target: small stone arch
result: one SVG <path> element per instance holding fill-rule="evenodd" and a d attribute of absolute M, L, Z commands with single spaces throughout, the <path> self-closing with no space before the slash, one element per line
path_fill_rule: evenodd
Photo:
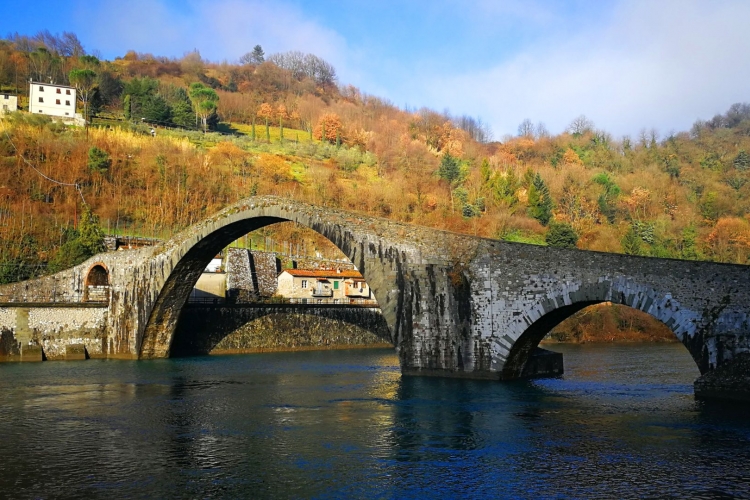
<path fill-rule="evenodd" d="M 110 280 L 110 274 L 105 264 L 100 262 L 92 265 L 86 274 L 84 292 L 84 302 L 105 302 L 109 300 Z"/>
<path fill-rule="evenodd" d="M 606 302 L 628 306 L 646 313 L 665 324 L 687 348 L 701 373 L 706 372 L 705 355 L 701 347 L 703 343 L 697 331 L 698 326 L 701 321 L 701 315 L 684 308 L 668 293 L 661 293 L 651 288 L 623 279 L 603 280 L 596 284 L 582 286 L 578 289 L 570 289 L 550 294 L 528 309 L 526 314 L 517 320 L 513 330 L 520 333 L 510 347 L 502 368 L 501 379 L 512 379 L 521 378 L 527 361 L 532 352 L 551 329 L 577 312 L 589 306 Z"/>

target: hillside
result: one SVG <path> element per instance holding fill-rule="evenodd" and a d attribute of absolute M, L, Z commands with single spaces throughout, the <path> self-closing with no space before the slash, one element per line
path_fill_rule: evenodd
<path fill-rule="evenodd" d="M 265 56 L 259 46 L 236 64 L 206 62 L 195 52 L 177 60 L 130 52 L 112 61 L 99 61 L 67 38 L 43 33 L 32 37 L 16 35 L 0 42 L 0 89 L 20 94 L 22 106 L 26 101 L 24 83 L 30 79 L 70 84 L 71 70 L 87 70 L 94 75 L 86 108 L 92 112 L 89 130 L 58 125 L 43 117 L 17 113 L 0 121 L 0 281 L 10 281 L 53 270 L 67 260 L 58 257 L 67 242 L 80 237 L 77 221 L 88 206 L 104 231 L 166 236 L 250 194 L 273 194 L 439 228 L 500 239 L 665 257 L 750 264 L 750 105 L 739 104 L 709 120 L 697 120 L 691 130 L 660 137 L 656 130 L 617 140 L 582 116 L 574 119 L 566 132 L 551 136 L 544 127 L 522 122 L 517 135 L 496 142 L 479 119 L 452 116 L 427 109 L 404 110 L 350 86 L 338 85 L 333 67 L 311 54 L 294 53 Z M 260 240 L 273 240 L 322 249 L 326 242 L 290 226 L 266 230 Z"/>

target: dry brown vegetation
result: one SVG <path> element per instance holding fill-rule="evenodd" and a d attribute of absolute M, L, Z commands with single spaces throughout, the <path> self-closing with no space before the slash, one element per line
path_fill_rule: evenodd
<path fill-rule="evenodd" d="M 612 342 L 678 342 L 677 338 L 667 326 L 645 313 L 628 307 L 607 303 L 598 305 L 590 306 L 577 313 L 553 329 L 545 340 L 551 342 L 593 343 Z"/>

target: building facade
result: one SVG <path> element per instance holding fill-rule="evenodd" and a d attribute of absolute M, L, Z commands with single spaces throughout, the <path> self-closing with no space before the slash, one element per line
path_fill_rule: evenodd
<path fill-rule="evenodd" d="M 0 94 L 0 115 L 17 111 L 18 107 L 18 97 L 14 95 L 6 94 Z"/>
<path fill-rule="evenodd" d="M 76 113 L 76 89 L 72 87 L 31 81 L 29 88 L 29 113 L 42 114 L 72 119 L 78 118 L 82 118 L 81 115 Z"/>
<path fill-rule="evenodd" d="M 319 303 L 358 303 L 367 304 L 375 301 L 371 290 L 360 273 L 355 270 L 313 270 L 289 269 L 279 273 L 277 294 L 282 297 L 290 299 L 297 302 L 314 304 Z"/>

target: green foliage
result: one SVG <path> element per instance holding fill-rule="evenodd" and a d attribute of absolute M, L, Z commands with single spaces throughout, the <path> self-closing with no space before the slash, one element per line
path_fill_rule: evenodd
<path fill-rule="evenodd" d="M 79 226 L 77 230 L 68 231 L 66 235 L 66 240 L 50 261 L 48 267 L 48 271 L 53 272 L 57 272 L 74 266 L 84 261 L 90 257 L 105 250 L 104 239 L 104 234 L 102 230 L 99 226 L 99 221 L 98 216 L 94 215 L 88 207 L 85 207 L 79 221 Z"/>
<path fill-rule="evenodd" d="M 532 244 L 541 246 L 545 246 L 546 244 L 544 236 L 539 234 L 525 232 L 515 229 L 502 234 L 500 238 L 504 241 Z"/>
<path fill-rule="evenodd" d="M 130 120 L 131 118 L 131 95 L 126 95 L 123 100 L 123 106 L 124 116 L 126 120 Z"/>
<path fill-rule="evenodd" d="M 696 243 L 698 234 L 695 225 L 691 224 L 682 230 L 682 242 L 681 246 L 680 257 L 687 260 L 696 260 L 699 258 L 699 254 Z"/>
<path fill-rule="evenodd" d="M 481 177 L 483 183 L 488 184 L 492 177 L 492 171 L 488 160 L 485 158 L 482 162 L 480 169 Z"/>
<path fill-rule="evenodd" d="M 741 171 L 744 171 L 750 168 L 750 156 L 745 150 L 740 150 L 736 157 L 734 158 L 733 163 L 734 168 Z"/>
<path fill-rule="evenodd" d="M 738 191 L 748 182 L 748 179 L 740 175 L 735 175 L 724 180 L 729 186 Z"/>
<path fill-rule="evenodd" d="M 681 170 L 677 156 L 673 154 L 669 154 L 664 157 L 662 161 L 665 170 L 668 175 L 673 179 L 679 178 Z"/>
<path fill-rule="evenodd" d="M 601 172 L 593 177 L 593 181 L 598 184 L 604 187 L 607 196 L 615 197 L 619 195 L 621 191 L 619 187 L 607 172 Z"/>
<path fill-rule="evenodd" d="M 93 145 L 88 152 L 88 167 L 91 172 L 100 173 L 105 173 L 111 165 L 111 160 L 109 154 L 105 151 Z"/>
<path fill-rule="evenodd" d="M 481 210 L 476 206 L 468 203 L 464 203 L 462 207 L 462 213 L 463 217 L 468 218 L 476 217 L 481 215 Z"/>
<path fill-rule="evenodd" d="M 141 118 L 145 119 L 145 121 L 153 123 L 169 123 L 170 119 L 170 109 L 167 103 L 159 94 L 147 96 L 141 100 Z"/>
<path fill-rule="evenodd" d="M 720 171 L 724 168 L 720 156 L 715 152 L 707 152 L 700 161 L 701 167 L 712 171 Z"/>
<path fill-rule="evenodd" d="M 642 255 L 642 247 L 641 243 L 642 241 L 637 232 L 632 225 L 628 231 L 623 238 L 621 242 L 622 248 L 624 253 L 628 255 Z"/>
<path fill-rule="evenodd" d="M 208 117 L 215 113 L 217 108 L 217 103 L 219 99 L 218 94 L 211 88 L 205 86 L 201 83 L 195 82 L 190 85 L 188 94 L 193 104 L 193 107 L 195 111 L 201 118 L 203 125 L 204 131 L 208 130 Z"/>
<path fill-rule="evenodd" d="M 365 155 L 360 152 L 358 148 L 344 148 L 346 147 L 338 149 L 334 157 L 337 164 L 340 169 L 346 172 L 353 172 L 363 163 L 365 163 Z"/>
<path fill-rule="evenodd" d="M 92 69 L 72 69 L 69 74 L 69 80 L 71 84 L 76 87 L 79 99 L 84 103 L 84 118 L 88 121 L 88 104 L 93 96 L 93 93 L 97 84 L 97 75 Z"/>
<path fill-rule="evenodd" d="M 505 172 L 496 175 L 491 178 L 488 185 L 495 201 L 508 207 L 513 207 L 519 202 L 516 194 L 521 184 L 512 167 Z"/>
<path fill-rule="evenodd" d="M 440 178 L 447 181 L 448 183 L 452 185 L 459 182 L 462 178 L 462 174 L 461 163 L 459 159 L 454 157 L 446 152 L 443 156 L 437 173 Z"/>
<path fill-rule="evenodd" d="M 655 240 L 655 226 L 653 222 L 634 221 L 631 227 L 638 237 L 644 242 L 650 244 L 654 244 Z"/>
<path fill-rule="evenodd" d="M 609 224 L 615 223 L 617 210 L 616 205 L 612 199 L 605 193 L 600 195 L 597 200 L 599 210 L 602 214 L 607 220 Z"/>
<path fill-rule="evenodd" d="M 169 119 L 173 124 L 188 128 L 195 127 L 195 114 L 193 111 L 191 102 L 187 92 L 184 88 L 173 85 L 162 85 L 159 90 L 159 94 L 169 107 Z"/>
<path fill-rule="evenodd" d="M 537 173 L 534 177 L 529 190 L 528 201 L 529 206 L 528 211 L 530 216 L 538 220 L 541 224 L 546 226 L 549 222 L 552 216 L 553 202 L 548 187 L 539 174 Z"/>
<path fill-rule="evenodd" d="M 570 224 L 566 223 L 551 222 L 545 237 L 545 241 L 549 247 L 566 248 L 576 248 L 576 246 L 579 236 Z"/>
<path fill-rule="evenodd" d="M 702 196 L 699 205 L 700 210 L 702 215 L 705 219 L 713 221 L 717 220 L 719 216 L 717 194 L 715 191 L 709 191 Z"/>
<path fill-rule="evenodd" d="M 44 270 L 44 266 L 38 257 L 40 249 L 40 245 L 35 237 L 26 233 L 19 241 L 0 241 L 0 284 L 3 284 L 26 280 L 40 276 Z"/>
<path fill-rule="evenodd" d="M 463 187 L 459 187 L 455 189 L 454 188 L 453 193 L 454 199 L 458 201 L 462 204 L 464 204 L 468 203 L 468 198 L 469 194 L 467 190 Z"/>

